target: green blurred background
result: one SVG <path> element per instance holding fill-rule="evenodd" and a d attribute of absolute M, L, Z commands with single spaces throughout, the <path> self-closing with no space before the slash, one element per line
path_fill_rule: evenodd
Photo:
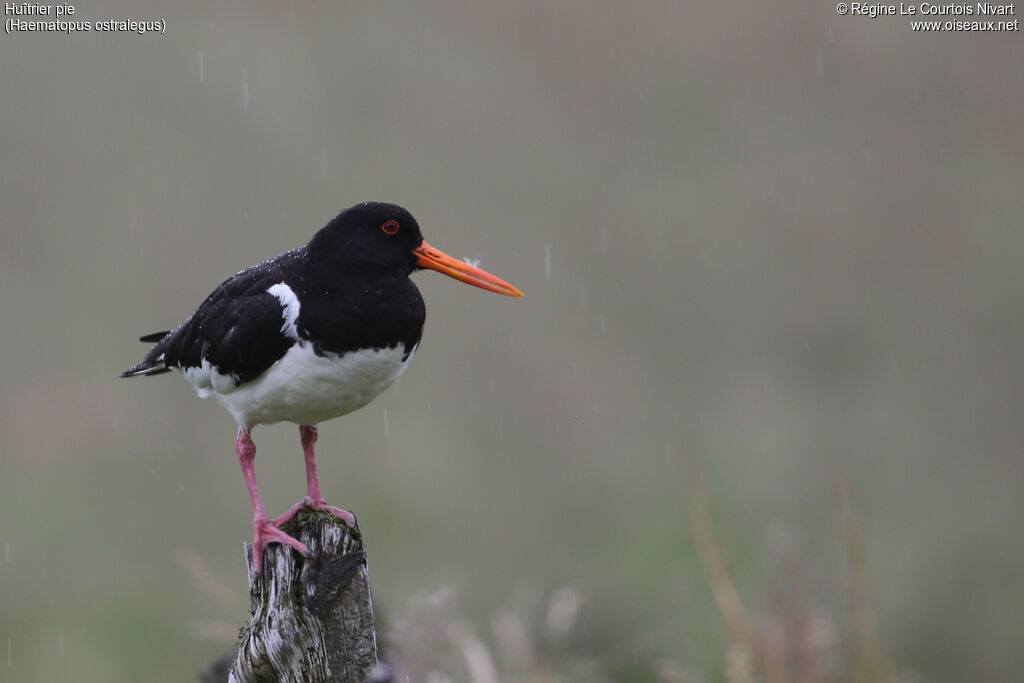
<path fill-rule="evenodd" d="M 695 551 L 690 509 L 699 472 L 728 570 L 760 634 L 788 657 L 791 680 L 1021 680 L 1024 550 L 1021 503 L 1024 388 L 1024 95 L 1021 33 L 914 33 L 905 18 L 840 17 L 831 3 L 413 3 L 229 2 L 152 5 L 96 1 L 77 5 L 76 19 L 165 19 L 166 34 L 18 34 L 0 36 L 0 681 L 186 681 L 231 645 L 247 609 L 242 543 L 251 537 L 251 511 L 232 447 L 235 427 L 225 410 L 196 398 L 181 378 L 117 379 L 145 350 L 135 337 L 178 324 L 227 274 L 304 242 L 341 208 L 365 199 L 402 203 L 415 214 L 431 244 L 472 259 L 525 291 L 522 301 L 489 295 L 428 272 L 415 276 L 429 307 L 424 341 L 408 374 L 369 408 L 321 427 L 321 474 L 328 501 L 355 511 L 368 540 L 370 569 L 387 654 L 411 680 L 486 680 L 472 658 L 483 653 L 501 680 L 732 681 L 757 665 L 729 635 Z M 257 472 L 270 512 L 281 512 L 305 492 L 297 429 L 281 424 L 256 430 Z M 857 612 L 865 610 L 876 657 L 858 645 Z"/>

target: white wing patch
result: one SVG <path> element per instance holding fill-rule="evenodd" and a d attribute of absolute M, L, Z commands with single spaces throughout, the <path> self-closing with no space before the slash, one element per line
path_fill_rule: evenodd
<path fill-rule="evenodd" d="M 278 299 L 283 307 L 282 316 L 284 320 L 280 331 L 290 339 L 298 341 L 299 337 L 296 324 L 300 311 L 301 305 L 294 291 L 284 282 L 280 282 L 268 288 L 267 292 Z"/>

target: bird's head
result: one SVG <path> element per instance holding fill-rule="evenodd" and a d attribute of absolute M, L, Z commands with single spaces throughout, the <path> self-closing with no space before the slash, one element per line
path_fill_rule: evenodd
<path fill-rule="evenodd" d="M 344 210 L 316 234 L 309 245 L 310 254 L 344 262 L 407 274 L 419 269 L 432 269 L 471 285 L 508 296 L 521 297 L 522 293 L 510 284 L 474 266 L 453 258 L 429 245 L 423 238 L 417 221 L 405 208 L 392 204 L 366 201 Z"/>

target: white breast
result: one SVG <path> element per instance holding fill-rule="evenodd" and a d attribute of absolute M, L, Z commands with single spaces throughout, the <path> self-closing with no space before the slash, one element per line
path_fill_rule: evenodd
<path fill-rule="evenodd" d="M 403 344 L 392 348 L 359 350 L 342 354 L 316 355 L 308 342 L 293 345 L 285 355 L 254 381 L 235 388 L 232 379 L 209 367 L 186 372 L 186 377 L 195 387 L 201 397 L 214 396 L 235 418 L 242 427 L 249 429 L 256 425 L 285 421 L 303 425 L 311 425 L 352 412 L 364 406 L 386 389 L 404 372 L 412 358 L 412 351 L 406 356 Z"/>

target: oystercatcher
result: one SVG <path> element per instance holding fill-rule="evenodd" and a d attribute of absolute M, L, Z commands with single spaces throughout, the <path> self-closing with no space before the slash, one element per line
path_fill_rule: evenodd
<path fill-rule="evenodd" d="M 419 269 L 432 269 L 479 288 L 518 298 L 523 294 L 510 284 L 470 264 L 452 258 L 425 243 L 414 216 L 400 206 L 383 203 L 363 203 L 344 210 L 315 234 L 308 244 L 241 271 L 218 286 L 189 318 L 173 330 L 146 335 L 139 340 L 155 344 L 142 361 L 121 374 L 125 377 L 180 371 L 202 398 L 212 396 L 230 412 L 239 425 L 235 446 L 254 511 L 253 559 L 257 573 L 262 567 L 262 550 L 267 543 L 280 542 L 306 554 L 306 546 L 279 528 L 305 506 L 330 511 L 351 526 L 356 522 L 352 513 L 327 505 L 321 493 L 314 451 L 318 423 L 350 413 L 366 405 L 403 374 L 420 341 L 425 318 L 424 302 L 410 275 Z M 307 496 L 279 518 L 269 519 L 261 499 L 254 472 L 255 447 L 249 433 L 257 425 L 285 421 L 298 424 L 306 468 Z"/>

